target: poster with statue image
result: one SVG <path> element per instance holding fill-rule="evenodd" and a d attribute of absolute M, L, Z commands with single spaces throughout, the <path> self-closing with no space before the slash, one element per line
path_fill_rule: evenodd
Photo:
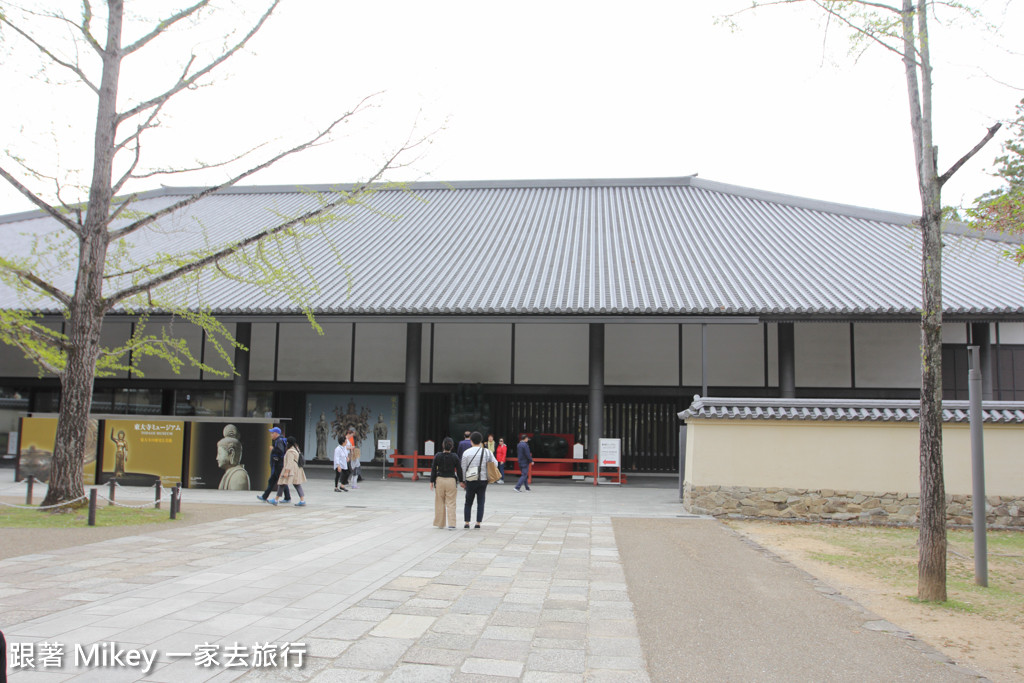
<path fill-rule="evenodd" d="M 57 423 L 57 417 L 25 417 L 20 419 L 18 455 L 16 466 L 15 481 L 21 481 L 31 475 L 38 481 L 49 482 L 51 463 L 55 442 Z M 88 486 L 96 484 L 96 469 L 99 422 L 95 419 L 88 419 L 84 452 L 83 475 L 83 484 Z"/>
<path fill-rule="evenodd" d="M 197 488 L 244 491 L 253 490 L 262 491 L 266 486 L 270 471 L 269 457 L 272 441 L 269 431 L 273 424 L 269 422 L 218 421 L 199 421 L 191 424 L 188 470 L 188 487 Z"/>
<path fill-rule="evenodd" d="M 114 479 L 120 484 L 126 486 L 153 486 L 158 480 L 163 487 L 170 487 L 181 481 L 184 438 L 184 421 L 165 421 L 149 417 L 139 417 L 135 419 L 110 419 L 102 421 L 101 448 L 101 470 L 99 484 Z"/>
<path fill-rule="evenodd" d="M 385 454 L 375 449 L 378 440 L 390 440 L 392 447 L 389 456 L 398 444 L 397 424 L 398 420 L 398 395 L 336 394 L 307 394 L 307 404 L 305 434 L 301 444 L 308 462 L 332 464 L 334 451 L 340 437 L 351 427 L 355 430 L 355 441 L 361 463 L 381 463 Z"/>

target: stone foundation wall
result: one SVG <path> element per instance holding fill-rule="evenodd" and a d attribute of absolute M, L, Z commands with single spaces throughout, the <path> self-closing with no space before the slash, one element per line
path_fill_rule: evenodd
<path fill-rule="evenodd" d="M 856 521 L 862 523 L 887 524 L 891 523 L 914 524 L 918 522 L 919 498 L 902 493 L 776 488 L 759 488 L 716 486 L 695 486 L 685 483 L 683 504 L 693 514 L 705 514 L 717 517 L 751 517 L 796 519 L 810 521 Z M 1024 497 L 987 496 L 987 522 L 989 526 L 1010 527 L 1024 529 Z M 947 495 L 947 522 L 956 525 L 970 525 L 972 521 L 972 497 L 968 495 Z"/>

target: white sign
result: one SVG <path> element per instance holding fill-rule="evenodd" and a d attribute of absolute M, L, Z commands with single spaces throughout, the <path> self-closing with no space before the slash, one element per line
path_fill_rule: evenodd
<path fill-rule="evenodd" d="M 424 455 L 431 456 L 435 455 L 435 442 L 432 440 L 427 440 L 424 445 Z"/>
<path fill-rule="evenodd" d="M 377 440 L 377 445 L 376 449 L 382 451 L 387 451 L 391 448 L 391 444 L 390 440 L 382 440 Z"/>
<path fill-rule="evenodd" d="M 599 440 L 599 446 L 598 463 L 600 467 L 620 467 L 621 459 L 621 439 L 615 438 L 616 439 L 603 438 Z"/>

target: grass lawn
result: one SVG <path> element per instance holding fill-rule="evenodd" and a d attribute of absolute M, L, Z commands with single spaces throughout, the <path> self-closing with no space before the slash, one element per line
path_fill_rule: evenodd
<path fill-rule="evenodd" d="M 88 527 L 88 507 L 76 508 L 72 512 L 60 513 L 53 513 L 36 509 L 28 509 L 0 506 L 0 528 L 38 528 L 42 529 Z M 96 515 L 96 526 L 106 527 L 142 525 L 169 522 L 169 502 L 165 502 L 161 511 L 150 508 L 131 508 L 105 505 L 97 506 Z"/>

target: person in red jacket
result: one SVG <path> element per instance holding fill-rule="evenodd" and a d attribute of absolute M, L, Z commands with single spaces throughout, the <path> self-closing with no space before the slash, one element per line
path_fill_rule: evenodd
<path fill-rule="evenodd" d="M 507 447 L 503 438 L 499 438 L 498 445 L 495 451 L 495 455 L 501 476 L 495 484 L 504 484 L 504 471 L 507 453 Z"/>

